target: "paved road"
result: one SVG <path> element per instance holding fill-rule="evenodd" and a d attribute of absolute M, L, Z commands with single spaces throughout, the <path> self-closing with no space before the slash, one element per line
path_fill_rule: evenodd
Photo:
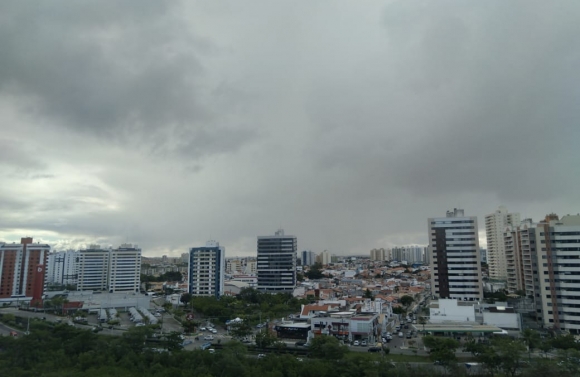
<path fill-rule="evenodd" d="M 19 330 L 15 329 L 14 329 L 5 325 L 1 323 L 0 324 L 0 335 L 5 336 L 9 336 L 11 331 L 16 331 L 20 337 L 24 333 Z"/>

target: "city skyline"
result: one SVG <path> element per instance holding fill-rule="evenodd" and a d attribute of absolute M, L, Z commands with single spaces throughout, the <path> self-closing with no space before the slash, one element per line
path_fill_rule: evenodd
<path fill-rule="evenodd" d="M 580 212 L 580 199 L 574 189 L 580 184 L 575 142 L 580 134 L 579 82 L 580 48 L 573 36 L 580 34 L 580 2 L 561 2 L 557 8 L 547 2 L 418 2 L 394 1 L 284 3 L 256 0 L 251 7 L 242 2 L 164 1 L 127 1 L 106 3 L 92 1 L 36 3 L 9 1 L 1 2 L 0 45 L 3 58 L 0 68 L 0 171 L 4 178 L 0 195 L 0 240 L 12 242 L 28 235 L 61 251 L 91 244 L 112 245 L 136 242 L 147 256 L 175 256 L 215 238 L 233 255 L 248 256 L 256 254 L 256 237 L 282 227 L 298 237 L 298 250 L 328 251 L 338 255 L 364 255 L 375 248 L 428 243 L 425 221 L 450 208 L 461 208 L 479 220 L 479 243 L 485 248 L 484 216 L 502 205 L 537 222 L 551 212 L 563 216 Z"/>

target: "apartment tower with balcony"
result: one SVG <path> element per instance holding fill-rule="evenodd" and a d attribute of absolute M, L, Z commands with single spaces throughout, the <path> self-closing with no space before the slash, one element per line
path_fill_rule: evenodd
<path fill-rule="evenodd" d="M 519 213 L 509 213 L 506 207 L 501 206 L 493 213 L 485 216 L 485 224 L 487 244 L 487 261 L 489 268 L 489 278 L 499 280 L 506 280 L 508 276 L 506 254 L 504 243 L 504 233 L 507 226 L 518 226 L 520 223 L 520 217 Z"/>
<path fill-rule="evenodd" d="M 225 248 L 220 246 L 218 242 L 212 240 L 207 242 L 204 247 L 191 248 L 189 252 L 188 273 L 188 292 L 194 296 L 213 296 L 219 298 L 224 292 L 225 258 Z"/>
<path fill-rule="evenodd" d="M 465 217 L 463 209 L 456 209 L 447 212 L 445 217 L 428 218 L 428 228 L 429 244 L 428 249 L 431 259 L 431 289 L 433 296 L 440 298 L 446 298 L 470 301 L 477 301 L 483 299 L 482 280 L 479 247 L 477 217 Z"/>
<path fill-rule="evenodd" d="M 259 236 L 257 240 L 257 267 L 258 289 L 262 291 L 275 293 L 282 292 L 292 293 L 296 285 L 297 238 L 294 236 L 285 235 L 283 229 L 279 229 L 274 236 Z"/>

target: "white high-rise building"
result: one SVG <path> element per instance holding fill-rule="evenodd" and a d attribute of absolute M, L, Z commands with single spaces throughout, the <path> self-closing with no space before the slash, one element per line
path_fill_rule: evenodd
<path fill-rule="evenodd" d="M 382 261 L 389 260 L 389 253 L 385 248 L 381 248 L 375 249 L 377 248 L 370 250 L 370 260 L 373 261 Z"/>
<path fill-rule="evenodd" d="M 487 261 L 489 268 L 489 275 L 491 279 L 506 280 L 508 275 L 507 272 L 507 266 L 506 253 L 504 243 L 504 232 L 508 226 L 518 226 L 520 223 L 520 213 L 509 213 L 506 207 L 501 206 L 493 213 L 485 216 L 485 224 L 487 243 Z"/>
<path fill-rule="evenodd" d="M 543 324 L 547 328 L 556 328 L 569 331 L 574 334 L 580 334 L 580 215 L 564 216 L 559 220 L 557 215 L 552 214 L 547 216 L 545 221 L 537 225 L 535 229 L 535 253 L 536 259 L 533 266 L 538 269 L 538 274 L 536 296 L 541 308 Z"/>
<path fill-rule="evenodd" d="M 460 209 L 456 209 L 447 212 L 446 217 L 428 218 L 428 230 L 429 242 L 428 251 L 431 257 L 431 289 L 434 296 L 441 298 L 449 298 L 470 301 L 483 299 L 482 279 L 480 262 L 477 217 L 464 217 L 464 211 Z"/>
<path fill-rule="evenodd" d="M 257 242 L 257 265 L 258 289 L 267 292 L 293 292 L 296 285 L 297 238 L 294 236 L 288 236 L 284 235 L 284 231 L 281 229 L 276 232 L 274 236 L 259 236 Z"/>
<path fill-rule="evenodd" d="M 46 282 L 49 285 L 60 285 L 64 286 L 69 285 L 77 285 L 77 261 L 78 253 L 72 249 L 67 251 L 53 252 L 48 255 Z"/>
<path fill-rule="evenodd" d="M 140 292 L 140 286 L 141 254 L 141 249 L 130 244 L 122 244 L 119 248 L 111 250 L 110 256 L 109 277 L 109 293 L 122 292 Z"/>
<path fill-rule="evenodd" d="M 306 250 L 301 252 L 301 262 L 302 266 L 310 266 L 314 264 L 316 260 L 316 256 L 314 252 L 309 250 Z"/>
<path fill-rule="evenodd" d="M 331 254 L 326 250 L 325 250 L 319 254 L 320 259 L 320 263 L 324 266 L 326 266 L 330 264 L 331 262 Z"/>
<path fill-rule="evenodd" d="M 78 251 L 77 273 L 78 277 L 77 284 L 77 290 L 82 291 L 88 290 L 101 291 L 108 291 L 109 262 L 110 258 L 110 249 L 103 249 L 98 245 L 92 245 L 87 249 Z"/>
<path fill-rule="evenodd" d="M 225 248 L 220 246 L 218 242 L 212 240 L 207 242 L 205 247 L 191 248 L 189 252 L 189 259 L 188 292 L 194 296 L 213 296 L 219 298 L 224 292 L 225 258 Z"/>
<path fill-rule="evenodd" d="M 415 263 L 423 263 L 424 259 L 423 255 L 425 251 L 425 247 L 417 245 L 408 245 L 410 246 L 392 247 L 391 252 L 392 259 L 400 262 L 404 261 L 410 264 Z"/>
<path fill-rule="evenodd" d="M 87 290 L 117 292 L 139 292 L 140 286 L 141 249 L 130 244 L 124 244 L 116 249 L 104 249 L 97 245 L 92 245 L 87 249 L 78 251 L 77 272 L 78 276 L 77 285 L 77 290 Z"/>

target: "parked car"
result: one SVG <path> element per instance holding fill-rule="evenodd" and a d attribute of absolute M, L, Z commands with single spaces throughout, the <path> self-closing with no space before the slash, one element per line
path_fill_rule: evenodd
<path fill-rule="evenodd" d="M 214 339 L 213 335 L 207 335 L 202 339 L 207 340 L 214 340 Z"/>
<path fill-rule="evenodd" d="M 306 342 L 304 341 L 297 341 L 295 344 L 296 347 L 302 347 L 306 346 Z"/>
<path fill-rule="evenodd" d="M 359 342 L 360 341 L 356 340 L 353 342 L 353 346 L 359 346 Z"/>
<path fill-rule="evenodd" d="M 214 334 L 217 334 L 217 330 L 212 328 L 211 330 L 210 328 L 210 332 Z"/>
<path fill-rule="evenodd" d="M 258 354 L 258 359 L 264 358 L 267 356 L 264 354 Z"/>
<path fill-rule="evenodd" d="M 202 331 L 206 331 L 206 328 L 204 327 L 200 327 L 199 330 Z"/>
<path fill-rule="evenodd" d="M 398 335 L 400 338 L 403 338 L 404 336 L 403 332 L 399 332 Z"/>
<path fill-rule="evenodd" d="M 362 341 L 361 341 L 360 345 L 363 346 L 367 346 L 367 342 L 368 341 L 364 340 Z"/>

